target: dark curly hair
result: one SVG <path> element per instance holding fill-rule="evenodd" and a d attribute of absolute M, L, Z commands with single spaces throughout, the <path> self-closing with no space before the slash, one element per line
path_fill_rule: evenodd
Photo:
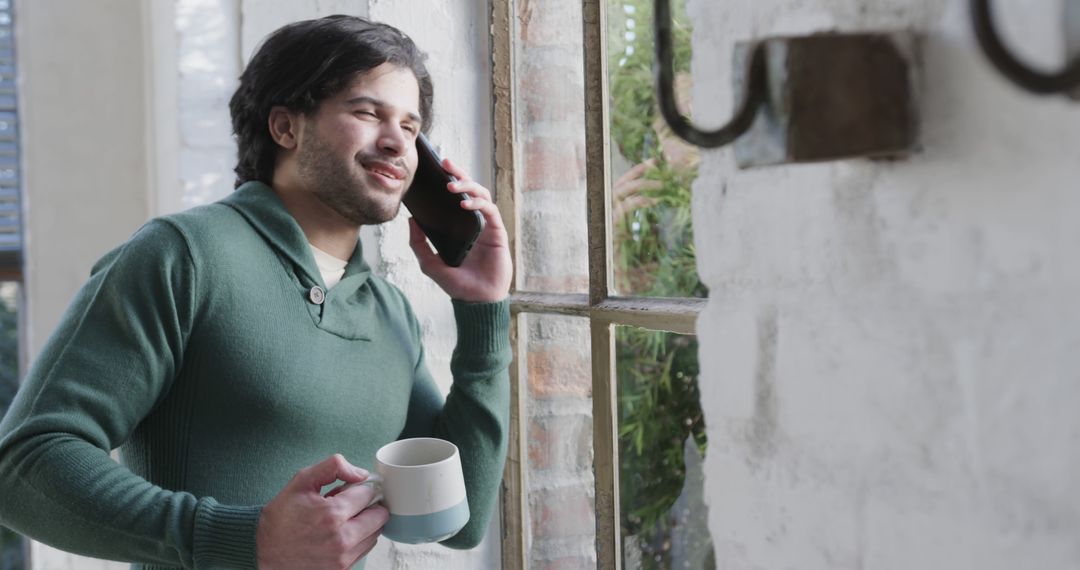
<path fill-rule="evenodd" d="M 387 62 L 411 70 L 419 82 L 421 130 L 427 134 L 432 122 L 433 84 L 424 62 L 426 57 L 409 37 L 394 27 L 353 16 L 335 15 L 289 24 L 275 31 L 264 40 L 240 77 L 240 84 L 229 103 L 233 129 L 238 145 L 238 160 L 235 170 L 237 187 L 245 182 L 255 180 L 271 183 L 278 147 L 271 137 L 268 126 L 269 109 L 278 105 L 311 116 L 323 100 L 336 94 L 346 87 L 357 75 Z"/>

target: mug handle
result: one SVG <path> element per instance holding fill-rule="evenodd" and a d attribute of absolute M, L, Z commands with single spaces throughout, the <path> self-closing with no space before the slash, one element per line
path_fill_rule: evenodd
<path fill-rule="evenodd" d="M 365 509 L 373 505 L 382 501 L 384 497 L 383 490 L 382 492 L 383 479 L 379 474 L 371 473 L 366 481 L 358 484 L 363 485 L 371 485 L 375 491 L 372 499 L 365 507 Z"/>
<path fill-rule="evenodd" d="M 349 483 L 334 489 L 331 493 L 336 494 L 348 488 L 359 485 L 367 485 L 372 486 L 375 492 L 372 498 L 364 508 L 368 508 L 375 504 L 380 502 L 384 499 L 384 495 L 382 491 L 383 479 L 381 476 L 375 473 L 371 473 L 366 481 L 358 483 Z"/>

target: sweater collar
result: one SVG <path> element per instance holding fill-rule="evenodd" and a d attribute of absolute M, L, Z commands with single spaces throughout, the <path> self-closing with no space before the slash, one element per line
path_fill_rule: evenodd
<path fill-rule="evenodd" d="M 243 184 L 221 201 L 241 214 L 272 247 L 278 251 L 294 265 L 297 272 L 311 282 L 324 285 L 306 236 L 299 225 L 270 186 L 260 181 L 250 181 Z M 356 248 L 349 260 L 341 281 L 333 289 L 354 289 L 362 285 L 370 274 L 370 268 L 364 260 L 360 241 L 358 235 Z"/>

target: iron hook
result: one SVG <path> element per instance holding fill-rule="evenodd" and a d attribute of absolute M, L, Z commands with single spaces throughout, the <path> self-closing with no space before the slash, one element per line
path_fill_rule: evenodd
<path fill-rule="evenodd" d="M 754 45 L 748 63 L 746 89 L 739 107 L 732 119 L 724 127 L 706 133 L 690 123 L 678 110 L 674 92 L 674 80 L 670 0 L 654 0 L 655 73 L 657 82 L 657 100 L 662 115 L 675 134 L 694 145 L 705 148 L 714 148 L 728 144 L 748 130 L 752 125 L 759 106 L 764 102 L 766 89 L 765 58 L 764 47 L 759 43 Z"/>
<path fill-rule="evenodd" d="M 989 5 L 990 0 L 971 0 L 971 10 L 975 34 L 982 49 L 992 64 L 1004 75 L 1020 87 L 1030 92 L 1038 94 L 1051 94 L 1065 92 L 1080 87 L 1080 58 L 1076 58 L 1069 62 L 1062 71 L 1055 73 L 1045 73 L 1032 70 L 1013 56 L 1002 43 L 996 31 Z"/>

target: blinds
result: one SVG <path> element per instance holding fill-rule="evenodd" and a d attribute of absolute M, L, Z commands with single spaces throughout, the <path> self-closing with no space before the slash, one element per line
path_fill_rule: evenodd
<path fill-rule="evenodd" d="M 22 261 L 21 204 L 18 146 L 18 123 L 16 89 L 16 66 L 14 50 L 14 26 L 11 0 L 0 0 L 0 280 L 15 280 L 21 278 Z"/>

